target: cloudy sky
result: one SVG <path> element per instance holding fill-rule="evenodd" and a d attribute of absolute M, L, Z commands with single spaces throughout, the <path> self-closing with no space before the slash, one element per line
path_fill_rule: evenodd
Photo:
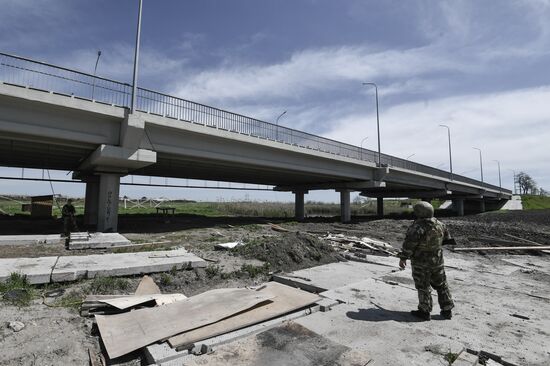
<path fill-rule="evenodd" d="M 376 149 L 376 122 L 373 90 L 361 82 L 377 82 L 380 93 L 381 144 L 383 152 L 448 170 L 447 134 L 441 123 L 451 126 L 454 172 L 479 179 L 479 159 L 477 147 L 483 150 L 485 180 L 498 185 L 497 159 L 501 162 L 503 186 L 512 188 L 512 170 L 528 172 L 544 189 L 550 190 L 550 72 L 550 0 L 397 1 L 351 0 L 240 0 L 162 1 L 144 0 L 143 9 L 140 78 L 141 86 L 270 121 L 286 110 L 280 124 L 357 145 L 367 136 L 365 147 Z M 102 1 L 66 0 L 0 0 L 0 50 L 92 73 L 98 49 L 102 51 L 97 73 L 102 76 L 131 83 L 137 0 Z M 216 199 L 224 194 L 218 191 L 177 191 L 123 188 L 131 195 L 192 196 L 199 199 Z M 48 193 L 49 185 L 12 183 L 0 182 L 4 193 Z M 263 199 L 286 199 L 291 197 L 281 193 L 248 194 Z M 58 186 L 69 193 L 78 195 L 82 188 Z M 308 198 L 338 197 L 322 193 Z M 20 176 L 20 171 L 4 170 Z M 229 197 L 243 197 L 236 192 Z"/>

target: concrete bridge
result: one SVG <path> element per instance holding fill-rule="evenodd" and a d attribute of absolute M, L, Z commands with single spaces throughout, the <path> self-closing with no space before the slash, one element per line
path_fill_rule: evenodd
<path fill-rule="evenodd" d="M 120 177 L 129 174 L 211 180 L 272 185 L 275 190 L 294 192 L 297 219 L 304 218 L 304 195 L 312 190 L 333 189 L 341 194 L 342 222 L 350 221 L 350 192 L 358 191 L 364 196 L 378 198 L 378 214 L 383 215 L 383 197 L 439 198 L 452 200 L 457 215 L 463 215 L 465 210 L 479 212 L 500 207 L 511 197 L 511 191 L 472 179 L 388 155 L 381 155 L 381 165 L 376 164 L 377 156 L 373 151 L 265 122 L 259 120 L 145 89 L 138 88 L 137 111 L 131 114 L 128 109 L 131 85 L 24 58 L 0 53 L 0 166 L 66 170 L 74 171 L 73 177 L 86 183 L 85 222 L 101 231 L 116 231 Z"/>

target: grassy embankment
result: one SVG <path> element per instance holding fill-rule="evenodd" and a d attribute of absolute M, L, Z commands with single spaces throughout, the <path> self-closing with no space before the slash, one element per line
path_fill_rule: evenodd
<path fill-rule="evenodd" d="M 160 207 L 174 207 L 176 215 L 181 214 L 186 214 L 206 216 L 238 216 L 261 217 L 276 217 L 289 218 L 294 216 L 294 203 L 250 201 L 242 202 L 193 202 L 176 200 L 162 203 Z M 305 209 L 307 216 L 340 216 L 340 205 L 336 203 L 306 202 Z M 126 202 L 126 208 L 121 200 L 119 207 L 119 214 L 124 215 L 140 214 L 145 215 L 156 214 L 155 205 L 148 202 L 136 206 L 134 202 Z M 0 213 L 8 214 L 27 215 L 30 213 L 21 211 L 21 203 L 29 203 L 31 198 L 23 197 L 18 197 L 14 200 L 0 199 Z M 385 214 L 406 212 L 411 210 L 409 204 L 413 201 L 384 200 Z M 352 216 L 373 215 L 376 211 L 376 200 L 371 200 L 360 204 L 352 203 Z M 75 199 L 73 203 L 76 209 L 76 214 L 81 216 L 84 212 L 84 199 Z M 52 212 L 54 216 L 60 217 L 60 210 L 55 203 Z M 59 201 L 59 206 L 63 205 L 66 201 Z"/>
<path fill-rule="evenodd" d="M 550 197 L 548 196 L 532 195 L 521 195 L 523 208 L 525 210 L 546 209 L 550 209 Z"/>

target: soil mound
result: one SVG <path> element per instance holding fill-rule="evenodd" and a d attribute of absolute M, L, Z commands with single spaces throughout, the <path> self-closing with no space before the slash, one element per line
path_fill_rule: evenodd
<path fill-rule="evenodd" d="M 330 245 L 311 235 L 299 232 L 294 233 L 282 233 L 277 237 L 272 237 L 254 240 L 241 247 L 235 248 L 233 252 L 243 257 L 257 259 L 269 263 L 271 270 L 277 270 L 290 271 L 338 261 L 338 255 Z"/>

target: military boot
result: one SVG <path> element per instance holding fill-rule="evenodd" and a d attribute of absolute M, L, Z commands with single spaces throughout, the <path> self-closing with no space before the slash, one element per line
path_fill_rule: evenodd
<path fill-rule="evenodd" d="M 411 313 L 412 315 L 422 320 L 423 321 L 430 321 L 431 318 L 430 313 L 420 310 L 415 310 L 411 311 Z"/>
<path fill-rule="evenodd" d="M 448 320 L 452 318 L 452 311 L 450 310 L 442 310 L 440 313 L 440 314 L 444 319 L 448 319 Z"/>

